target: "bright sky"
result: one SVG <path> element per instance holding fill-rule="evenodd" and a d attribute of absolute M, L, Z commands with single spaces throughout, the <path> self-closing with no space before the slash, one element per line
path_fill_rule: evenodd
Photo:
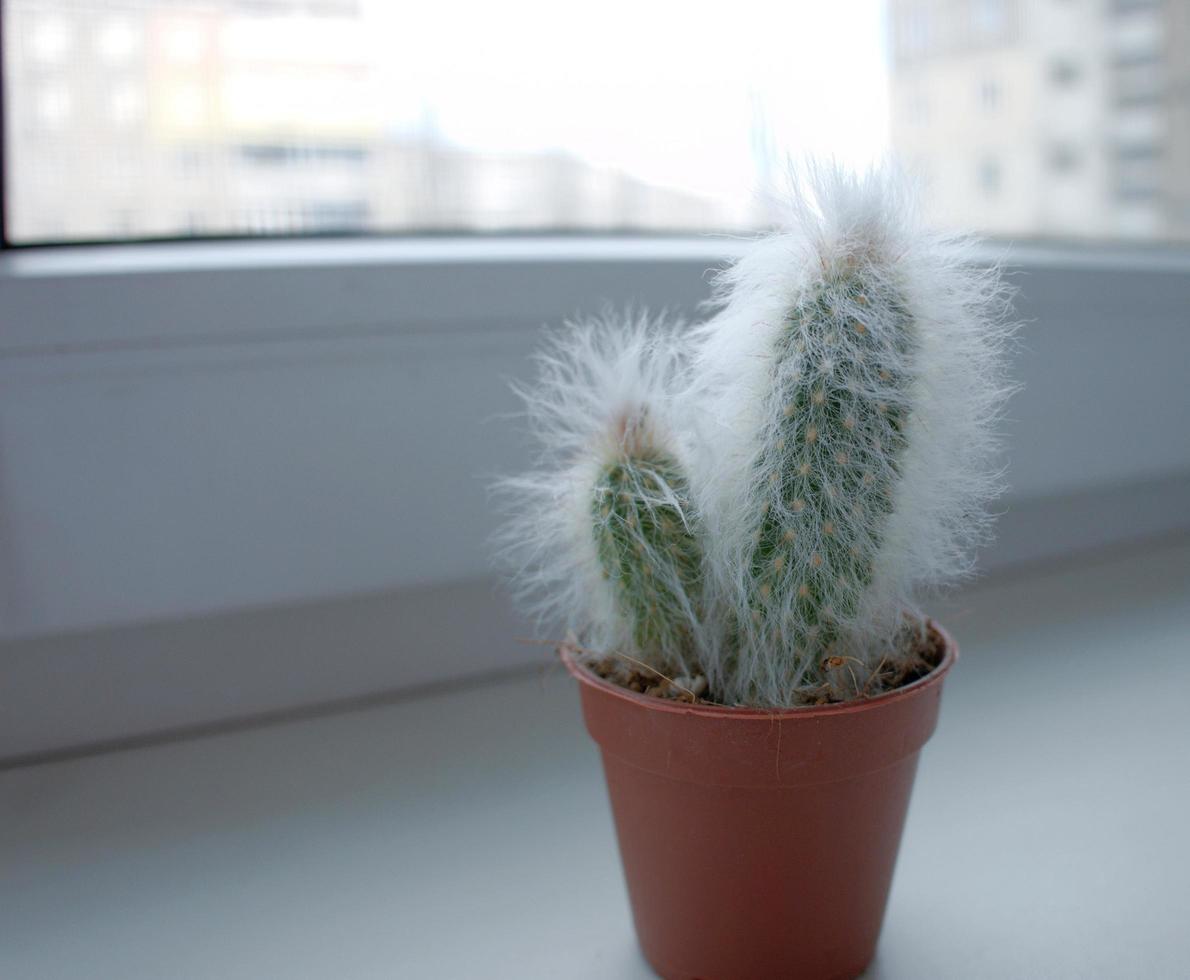
<path fill-rule="evenodd" d="M 391 115 L 398 127 L 416 129 L 429 117 L 445 140 L 476 150 L 565 150 L 658 184 L 708 195 L 744 209 L 757 182 L 752 123 L 766 120 L 777 154 L 827 153 L 858 166 L 880 155 L 888 146 L 888 95 L 883 0 L 739 0 L 729 3 L 614 2 L 582 6 L 549 0 L 507 0 L 501 3 L 394 4 L 387 0 L 365 0 L 365 12 Z"/>

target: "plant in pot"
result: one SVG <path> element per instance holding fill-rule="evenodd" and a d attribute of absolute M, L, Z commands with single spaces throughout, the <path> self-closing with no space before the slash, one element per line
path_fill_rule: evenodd
<path fill-rule="evenodd" d="M 988 532 L 987 503 L 999 488 L 993 427 L 1003 404 L 1009 297 L 997 270 L 971 264 L 967 243 L 922 228 L 906 183 L 887 170 L 858 175 L 820 164 L 795 177 L 788 227 L 753 242 L 745 255 L 718 276 L 712 315 L 692 330 L 639 316 L 574 323 L 547 340 L 535 384 L 519 389 L 541 452 L 536 470 L 501 483 L 511 513 L 499 537 L 519 596 L 544 622 L 565 624 L 562 660 L 579 683 L 586 724 L 601 751 L 638 937 L 649 964 L 666 978 L 848 977 L 860 974 L 875 951 L 919 752 L 935 728 L 943 682 L 958 652 L 949 635 L 920 611 L 920 596 L 969 572 L 974 548 Z"/>

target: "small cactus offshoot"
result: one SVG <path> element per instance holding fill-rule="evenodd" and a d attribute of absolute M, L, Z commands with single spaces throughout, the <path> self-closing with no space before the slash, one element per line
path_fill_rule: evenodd
<path fill-rule="evenodd" d="M 906 184 L 888 171 L 857 175 L 824 165 L 800 175 L 787 229 L 760 239 L 717 282 L 717 311 L 688 336 L 639 318 L 575 326 L 544 353 L 539 386 L 521 390 L 543 448 L 543 470 L 503 484 L 515 515 L 502 537 L 521 592 L 539 613 L 577 634 L 586 649 L 632 657 L 666 677 L 706 676 L 710 696 L 723 703 L 778 707 L 875 694 L 885 680 L 884 667 L 913 658 L 925 632 L 917 601 L 923 589 L 949 584 L 967 573 L 990 524 L 985 504 L 1000 489 L 994 426 L 1009 388 L 1003 381 L 1009 304 L 998 270 L 971 262 L 967 243 L 922 230 Z"/>
<path fill-rule="evenodd" d="M 634 652 L 647 656 L 663 671 L 683 670 L 694 649 L 694 634 L 701 574 L 701 549 L 690 524 L 689 482 L 679 462 L 659 444 L 647 412 L 643 408 L 636 413 L 623 415 L 617 424 L 619 453 L 601 467 L 592 489 L 592 524 L 602 574 L 614 590 L 617 609 L 630 630 Z"/>
<path fill-rule="evenodd" d="M 605 318 L 569 325 L 563 332 L 551 335 L 538 356 L 539 377 L 536 386 L 519 389 L 541 450 L 539 470 L 502 481 L 498 488 L 511 515 L 499 538 L 504 558 L 512 566 L 514 587 L 526 608 L 541 621 L 577 634 L 587 648 L 624 654 L 669 678 L 696 672 L 700 637 L 700 598 L 704 560 L 671 397 L 681 366 L 677 339 L 671 326 L 641 317 Z"/>

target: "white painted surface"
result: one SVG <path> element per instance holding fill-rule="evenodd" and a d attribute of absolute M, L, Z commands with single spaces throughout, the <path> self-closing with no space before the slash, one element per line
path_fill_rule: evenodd
<path fill-rule="evenodd" d="M 581 730 L 576 693 L 557 669 L 542 680 L 530 678 L 335 717 L 0 773 L 0 976 L 23 980 L 201 978 L 350 978 L 615 980 L 650 976 L 635 949 L 597 755 Z M 924 752 L 879 953 L 867 977 L 881 980 L 1173 978 L 1190 971 L 1184 928 L 1190 856 L 1183 818 L 1190 804 L 1190 718 L 1183 703 L 1190 684 L 1190 548 L 1181 546 L 984 586 L 961 597 L 943 616 L 964 649 L 947 686 L 939 730 Z"/>
<path fill-rule="evenodd" d="M 0 766 L 10 759 L 344 700 L 505 670 L 537 661 L 541 647 L 529 642 L 535 628 L 516 615 L 495 579 L 483 578 L 440 585 L 235 611 L 222 614 L 16 639 L 0 645 Z M 980 556 L 994 575 L 1031 563 L 1132 543 L 1165 539 L 1190 527 L 1190 479 L 1175 479 L 1014 503 L 999 521 L 997 541 Z"/>
<path fill-rule="evenodd" d="M 486 490 L 492 474 L 522 469 L 528 456 L 506 381 L 524 374 L 541 325 L 612 302 L 694 313 L 708 293 L 707 270 L 738 252 L 739 242 L 710 239 L 581 239 L 310 241 L 19 251 L 0 254 L 0 713 L 0 759 L 462 677 L 524 663 L 532 652 L 512 638 L 529 632 L 493 590 L 487 540 L 496 519 Z M 1025 387 L 1009 406 L 1009 497 L 999 542 L 982 557 L 991 569 L 1190 529 L 1190 253 L 1176 249 L 1078 249 L 1031 246 L 1008 250 L 1025 328 L 1016 372 Z"/>
<path fill-rule="evenodd" d="M 189 246 L 9 254 L 0 258 L 0 641 L 464 581 L 489 574 L 488 536 L 495 519 L 486 490 L 493 473 L 522 469 L 527 455 L 506 380 L 525 376 L 540 326 L 607 303 L 643 305 L 691 314 L 708 294 L 706 271 L 739 249 L 729 241 L 544 240 L 503 243 L 291 243 Z M 1070 251 L 1031 248 L 1009 252 L 1026 320 L 1016 374 L 1026 387 L 1009 407 L 1010 475 L 1016 501 L 1182 477 L 1190 478 L 1190 318 L 1190 277 L 1184 252 Z M 1190 506 L 1168 516 L 1190 524 Z"/>

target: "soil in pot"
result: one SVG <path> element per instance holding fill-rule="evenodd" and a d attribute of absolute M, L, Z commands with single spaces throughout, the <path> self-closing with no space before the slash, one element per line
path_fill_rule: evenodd
<path fill-rule="evenodd" d="M 560 645 L 560 651 L 570 651 L 598 676 L 629 691 L 680 702 L 727 706 L 709 686 L 705 677 L 699 674 L 687 677 L 671 677 L 641 661 L 620 653 L 597 654 L 586 650 L 571 641 Z M 919 638 L 915 637 L 899 658 L 886 660 L 860 686 L 860 698 L 872 697 L 899 689 L 925 677 L 941 663 L 945 653 L 945 644 L 937 629 L 929 629 Z M 801 704 L 806 706 L 845 703 L 853 699 L 840 697 L 839 689 L 826 685 L 804 691 Z"/>

